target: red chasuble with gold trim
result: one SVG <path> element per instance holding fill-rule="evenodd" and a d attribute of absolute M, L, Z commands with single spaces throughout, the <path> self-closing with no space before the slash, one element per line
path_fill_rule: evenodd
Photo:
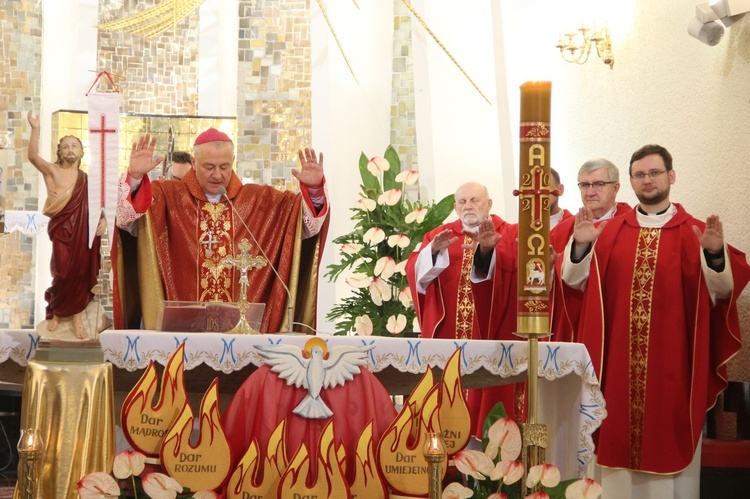
<path fill-rule="evenodd" d="M 726 362 L 739 350 L 741 341 L 736 301 L 750 278 L 750 270 L 744 254 L 730 247 L 728 251 L 734 285 L 733 295 L 712 305 L 701 268 L 701 249 L 692 227 L 706 228 L 704 223 L 692 217 L 678 204 L 678 212 L 662 229 L 639 227 L 634 210 L 623 216 L 609 221 L 596 243 L 580 321 L 579 340 L 587 346 L 603 389 L 608 415 L 598 432 L 597 461 L 601 466 L 659 473 L 676 473 L 686 468 L 693 458 L 708 409 L 714 405 L 718 395 L 726 386 Z"/>
<path fill-rule="evenodd" d="M 141 304 L 145 328 L 155 329 L 155 312 L 161 299 L 171 300 L 235 302 L 239 300 L 239 272 L 223 259 L 228 256 L 240 254 L 237 245 L 244 237 L 251 243 L 250 255 L 262 256 L 250 235 L 224 198 L 218 203 L 209 202 L 199 184 L 192 169 L 180 180 L 150 182 L 146 177 L 132 201 L 137 212 L 149 211 L 138 223 L 138 266 Z M 317 282 L 317 268 L 327 227 L 327 222 L 316 238 L 302 242 L 301 227 L 301 211 L 302 195 L 279 191 L 269 186 L 243 185 L 234 172 L 226 192 L 235 207 L 292 293 L 297 319 L 303 314 L 310 314 L 310 308 L 300 306 L 302 294 L 308 299 Z M 268 265 L 262 268 L 248 271 L 247 300 L 252 303 L 265 303 L 266 307 L 260 331 L 276 333 L 286 318 L 287 296 L 282 284 Z M 314 308 L 305 322 L 314 326 Z"/>
<path fill-rule="evenodd" d="M 429 338 L 458 339 L 502 339 L 492 334 L 491 323 L 500 320 L 491 316 L 498 310 L 494 303 L 499 300 L 493 296 L 492 282 L 472 284 L 469 278 L 473 262 L 474 250 L 461 248 L 464 243 L 469 242 L 463 232 L 461 221 L 457 221 L 438 227 L 426 234 L 421 246 L 423 248 L 433 240 L 436 235 L 447 229 L 452 230 L 458 241 L 447 248 L 451 264 L 427 287 L 425 295 L 418 293 L 416 285 L 415 268 L 418 252 L 413 252 L 410 256 L 406 269 L 416 312 L 420 324 L 422 337 Z M 515 239 L 517 235 L 517 226 L 506 222 L 495 215 L 491 215 L 496 229 L 506 239 Z M 503 307 L 507 300 L 503 299 Z"/>
<path fill-rule="evenodd" d="M 562 281 L 561 274 L 562 257 L 566 246 L 574 232 L 575 218 L 574 216 L 560 222 L 550 233 L 550 241 L 555 251 L 559 254 L 555 266 L 552 295 L 552 311 L 550 319 L 551 334 L 550 341 L 578 341 L 575 334 L 578 327 L 583 291 L 571 288 Z M 633 208 L 628 204 L 620 201 L 616 206 L 615 217 L 628 213 Z"/>
<path fill-rule="evenodd" d="M 450 229 L 459 240 L 448 248 L 451 264 L 428 286 L 424 295 L 418 293 L 416 285 L 415 268 L 418 251 L 411 254 L 406 268 L 416 312 L 422 331 L 421 335 L 426 338 L 515 340 L 516 319 L 517 281 L 516 275 L 518 226 L 504 221 L 495 215 L 491 215 L 496 231 L 503 236 L 497 250 L 495 280 L 471 284 L 470 276 L 475 250 L 461 248 L 467 240 L 460 220 L 439 227 L 426 234 L 421 247 L 425 247 L 443 230 Z M 497 402 L 502 401 L 509 417 L 523 413 L 516 410 L 515 384 L 469 391 L 468 403 L 472 417 L 472 425 L 476 435 L 481 436 L 484 418 Z"/>

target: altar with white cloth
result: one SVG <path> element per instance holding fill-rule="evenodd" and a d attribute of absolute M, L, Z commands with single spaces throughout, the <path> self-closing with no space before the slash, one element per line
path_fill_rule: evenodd
<path fill-rule="evenodd" d="M 220 391 L 231 395 L 253 370 L 263 363 L 254 345 L 290 344 L 303 347 L 310 335 L 236 335 L 196 333 L 170 333 L 139 330 L 102 331 L 99 338 L 104 359 L 114 365 L 115 390 L 128 391 L 152 360 L 163 366 L 180 343 L 185 342 L 185 360 L 186 382 L 189 391 L 205 390 L 215 376 L 220 377 Z M 339 345 L 374 346 L 368 353 L 367 368 L 377 376 L 391 394 L 408 394 L 429 366 L 439 375 L 450 355 L 459 347 L 463 349 L 461 358 L 462 380 L 465 389 L 497 385 L 525 380 L 528 360 L 527 343 L 523 341 L 440 340 L 434 339 L 349 336 L 321 336 L 331 348 Z M 558 466 L 564 477 L 582 475 L 593 454 L 594 448 L 591 436 L 606 416 L 605 403 L 586 348 L 577 343 L 539 342 L 539 422 L 549 424 L 551 431 L 551 444 L 547 454 L 548 461 Z M 5 358 L 13 361 L 0 364 L 3 379 L 8 380 L 8 374 L 23 367 L 34 355 L 40 341 L 35 332 L 28 330 L 0 331 L 0 344 Z"/>

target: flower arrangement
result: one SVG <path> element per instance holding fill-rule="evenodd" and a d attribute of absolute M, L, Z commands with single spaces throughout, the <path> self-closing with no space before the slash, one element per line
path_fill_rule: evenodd
<path fill-rule="evenodd" d="M 178 498 L 211 499 L 219 499 L 219 495 L 212 491 L 202 491 L 193 493 L 183 487 L 173 478 L 161 473 L 153 472 L 140 476 L 144 472 L 146 463 L 146 456 L 136 451 L 123 451 L 114 458 L 112 474 L 115 478 L 105 472 L 96 472 L 85 475 L 78 483 L 78 490 L 80 499 L 127 498 L 173 499 Z"/>
<path fill-rule="evenodd" d="M 443 491 L 442 499 L 513 499 L 522 497 L 520 483 L 525 471 L 522 463 L 518 460 L 522 447 L 522 437 L 516 422 L 506 417 L 504 407 L 499 402 L 485 419 L 483 444 L 486 451 L 465 450 L 459 451 L 453 458 L 457 470 L 466 477 L 464 483 L 452 482 Z M 540 464 L 529 469 L 525 485 L 530 490 L 540 485 L 542 490 L 528 495 L 523 499 L 596 499 L 601 495 L 602 489 L 598 483 L 588 478 L 562 481 L 558 468 L 550 464 Z"/>
<path fill-rule="evenodd" d="M 364 153 L 360 156 L 359 168 L 362 181 L 360 197 L 352 211 L 356 225 L 353 231 L 333 240 L 340 248 L 342 257 L 338 264 L 329 265 L 326 275 L 331 283 L 344 271 L 351 268 L 352 272 L 345 282 L 353 288 L 353 294 L 343 299 L 328 313 L 327 318 L 337 323 L 337 334 L 382 335 L 403 336 L 405 332 L 412 330 L 415 314 L 405 269 L 408 257 L 421 243 L 425 234 L 442 223 L 453 209 L 453 195 L 447 196 L 437 203 L 410 202 L 403 194 L 405 186 L 413 185 L 418 179 L 418 172 L 413 170 L 401 171 L 401 162 L 394 148 L 389 145 L 383 157 L 367 158 Z"/>

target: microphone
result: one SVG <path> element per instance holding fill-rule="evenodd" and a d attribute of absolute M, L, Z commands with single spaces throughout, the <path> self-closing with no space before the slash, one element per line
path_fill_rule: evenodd
<path fill-rule="evenodd" d="M 218 188 L 218 193 L 226 199 L 232 210 L 252 239 L 267 262 L 286 292 L 288 303 L 287 312 L 288 316 L 287 320 L 288 326 L 286 333 L 293 333 L 292 329 L 294 316 L 294 307 L 291 292 L 284 281 L 281 277 L 271 261 L 256 238 L 253 233 L 249 228 L 240 214 L 236 209 L 232 202 L 228 197 L 226 189 L 223 185 Z"/>

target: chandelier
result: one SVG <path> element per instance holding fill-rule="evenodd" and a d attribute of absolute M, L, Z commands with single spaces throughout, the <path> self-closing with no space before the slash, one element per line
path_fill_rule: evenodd
<path fill-rule="evenodd" d="M 614 62 L 614 56 L 612 50 L 609 30 L 606 26 L 598 30 L 596 28 L 592 29 L 585 26 L 582 26 L 576 30 L 568 33 L 559 39 L 556 48 L 558 48 L 564 60 L 568 62 L 580 64 L 586 63 L 593 47 L 596 51 L 599 58 L 612 69 Z"/>

